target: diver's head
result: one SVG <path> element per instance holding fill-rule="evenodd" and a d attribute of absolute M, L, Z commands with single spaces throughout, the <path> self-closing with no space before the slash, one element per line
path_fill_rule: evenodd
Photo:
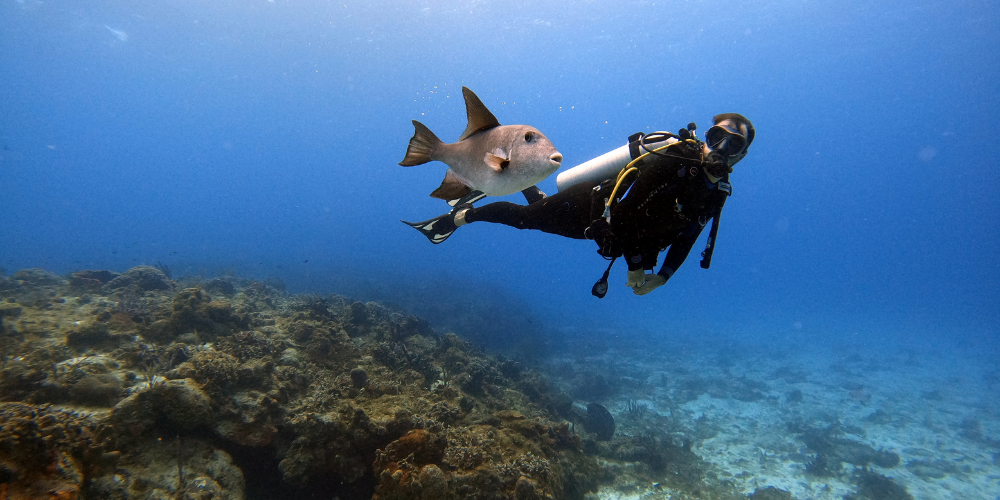
<path fill-rule="evenodd" d="M 754 141 L 755 131 L 751 122 L 742 115 L 735 113 L 725 113 L 717 115 L 713 118 L 714 125 L 705 133 L 705 144 L 710 151 L 710 156 L 724 161 L 730 168 L 746 156 L 749 146 Z"/>

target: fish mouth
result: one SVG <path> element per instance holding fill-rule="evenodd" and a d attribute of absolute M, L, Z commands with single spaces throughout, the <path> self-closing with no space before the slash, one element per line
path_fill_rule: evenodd
<path fill-rule="evenodd" d="M 555 153 L 551 155 L 549 159 L 551 163 L 557 166 L 557 167 L 560 166 L 563 159 L 563 156 L 559 153 Z"/>

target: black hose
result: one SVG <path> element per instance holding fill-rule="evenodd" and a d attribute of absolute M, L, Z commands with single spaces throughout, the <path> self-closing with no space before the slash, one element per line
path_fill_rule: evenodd
<path fill-rule="evenodd" d="M 639 140 L 640 147 L 647 152 L 657 156 L 665 157 L 669 157 L 670 155 L 652 150 L 646 145 L 647 139 L 651 138 L 651 137 L 656 139 L 649 142 L 662 142 L 667 140 L 670 138 L 680 138 L 676 135 L 669 132 L 655 132 L 651 134 L 640 133 Z"/>

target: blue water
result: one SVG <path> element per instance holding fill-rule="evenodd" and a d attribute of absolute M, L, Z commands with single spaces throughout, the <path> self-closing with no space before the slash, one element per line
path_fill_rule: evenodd
<path fill-rule="evenodd" d="M 163 263 L 177 275 L 228 272 L 283 279 L 292 291 L 336 292 L 391 301 L 420 313 L 469 305 L 564 340 L 578 334 L 708 335 L 776 342 L 888 342 L 930 346 L 966 345 L 996 354 L 1000 289 L 997 118 L 1000 106 L 1000 4 L 987 1 L 840 2 L 396 1 L 337 2 L 65 1 L 3 0 L 0 7 L 0 264 L 9 272 L 29 266 L 60 272 Z M 758 132 L 749 156 L 736 169 L 711 270 L 700 270 L 696 251 L 666 286 L 643 298 L 624 287 L 625 265 L 616 265 L 607 299 L 596 300 L 589 290 L 606 265 L 590 242 L 475 223 L 436 247 L 397 220 L 422 220 L 445 212 L 445 203 L 427 196 L 442 180 L 444 164 L 399 167 L 416 118 L 451 142 L 466 128 L 461 86 L 473 89 L 503 124 L 534 124 L 563 152 L 566 168 L 620 146 L 633 131 L 676 130 L 693 120 L 706 130 L 714 113 L 740 112 L 752 120 Z M 554 176 L 539 186 L 555 193 Z"/>

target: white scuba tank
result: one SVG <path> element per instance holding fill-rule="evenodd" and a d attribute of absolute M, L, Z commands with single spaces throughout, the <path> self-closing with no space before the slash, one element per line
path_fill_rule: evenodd
<path fill-rule="evenodd" d="M 556 180 L 558 190 L 562 191 L 578 183 L 589 181 L 597 181 L 613 177 L 630 162 L 646 152 L 636 143 L 630 143 L 564 171 L 558 174 Z M 649 136 L 644 143 L 651 149 L 661 146 L 665 139 L 668 145 L 679 141 L 673 136 L 667 137 L 656 133 Z"/>

